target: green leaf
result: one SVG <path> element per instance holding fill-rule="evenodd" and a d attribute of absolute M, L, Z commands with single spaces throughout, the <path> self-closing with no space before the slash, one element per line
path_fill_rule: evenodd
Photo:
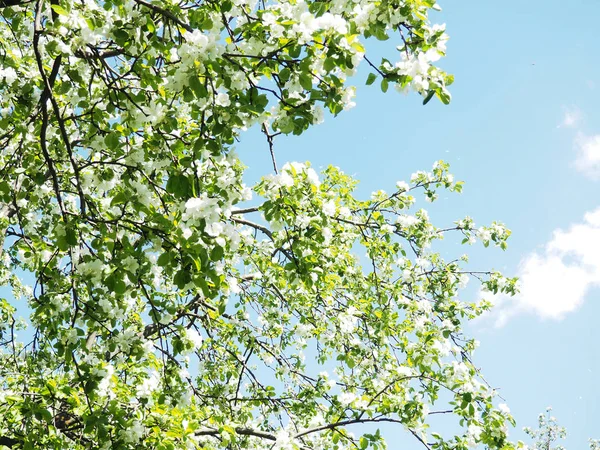
<path fill-rule="evenodd" d="M 282 82 L 286 82 L 290 79 L 291 75 L 291 70 L 287 67 L 286 67 L 279 71 L 279 78 L 280 78 Z"/>
<path fill-rule="evenodd" d="M 70 246 L 74 246 L 78 244 L 78 237 L 76 231 L 73 227 L 70 226 L 66 228 L 65 233 L 65 239 L 67 243 Z"/>
<path fill-rule="evenodd" d="M 211 295 L 211 290 L 208 285 L 204 278 L 202 276 L 198 276 L 194 278 L 194 284 L 199 287 L 200 287 L 205 297 L 210 297 Z"/>
<path fill-rule="evenodd" d="M 356 366 L 356 362 L 355 361 L 352 357 L 348 356 L 346 356 L 345 361 L 347 365 L 350 369 L 354 368 Z"/>
<path fill-rule="evenodd" d="M 107 146 L 111 149 L 117 148 L 119 146 L 120 142 L 120 134 L 116 132 L 112 132 L 105 136 L 104 141 Z"/>
<path fill-rule="evenodd" d="M 0 181 L 0 201 L 2 201 L 6 203 L 9 203 L 11 199 L 11 189 L 9 185 L 6 181 Z"/>
<path fill-rule="evenodd" d="M 222 260 L 222 259 L 224 255 L 224 250 L 221 246 L 217 245 L 211 250 L 210 257 L 210 259 L 216 262 Z"/>
<path fill-rule="evenodd" d="M 366 83 L 366 85 L 370 85 L 373 84 L 377 77 L 377 75 L 373 73 L 370 73 L 367 78 Z"/>
<path fill-rule="evenodd" d="M 56 90 L 57 93 L 62 95 L 67 93 L 71 88 L 72 87 L 72 83 L 70 81 L 66 80 L 60 84 Z"/>
<path fill-rule="evenodd" d="M 309 11 L 315 15 L 315 17 L 319 17 L 323 15 L 328 10 L 329 4 L 328 2 L 324 1 L 313 1 L 309 6 Z"/>
<path fill-rule="evenodd" d="M 334 70 L 337 65 L 335 60 L 331 57 L 327 57 L 324 62 L 323 67 L 327 72 L 330 72 Z"/>
<path fill-rule="evenodd" d="M 359 446 L 361 450 L 364 450 L 368 448 L 369 443 L 367 439 L 364 436 L 360 438 L 359 442 Z"/>
<path fill-rule="evenodd" d="M 57 239 L 56 244 L 60 251 L 66 251 L 69 249 L 69 245 L 65 237 L 63 236 L 59 236 Z"/>
<path fill-rule="evenodd" d="M 233 6 L 232 2 L 230 0 L 226 0 L 221 2 L 221 12 L 225 13 L 230 12 Z"/>
<path fill-rule="evenodd" d="M 71 80 L 77 83 L 83 83 L 83 79 L 77 70 L 67 70 L 68 75 Z M 87 96 L 87 91 L 83 90 L 84 97 L 86 94 Z"/>
<path fill-rule="evenodd" d="M 443 104 L 447 105 L 450 103 L 451 97 L 449 93 L 447 91 L 443 90 L 441 91 L 437 91 L 436 93 L 437 97 L 441 100 Z"/>
<path fill-rule="evenodd" d="M 191 190 L 190 182 L 187 177 L 181 174 L 175 174 L 169 178 L 166 187 L 167 192 L 168 192 L 179 198 L 188 198 Z"/>
<path fill-rule="evenodd" d="M 336 444 L 339 442 L 340 438 L 340 433 L 335 430 L 331 433 L 333 433 L 332 440 L 333 443 Z"/>
<path fill-rule="evenodd" d="M 190 77 L 189 79 L 189 83 L 190 87 L 198 99 L 199 98 L 206 98 L 208 94 L 207 88 L 201 83 L 198 77 L 194 72 Z"/>
<path fill-rule="evenodd" d="M 68 16 L 69 14 L 69 13 L 66 9 L 61 6 L 57 4 L 52 4 L 51 7 L 54 12 L 60 15 L 64 16 Z"/>
<path fill-rule="evenodd" d="M 149 16 L 148 16 L 146 21 L 146 25 L 149 32 L 153 33 L 156 31 L 156 27 L 151 17 Z"/>
<path fill-rule="evenodd" d="M 389 37 L 386 32 L 384 27 L 381 25 L 378 25 L 374 26 L 373 34 L 376 38 L 376 39 L 381 41 L 385 41 L 389 39 Z"/>
<path fill-rule="evenodd" d="M 130 196 L 124 192 L 120 190 L 113 198 L 111 202 L 111 206 L 115 206 L 121 204 L 127 203 L 130 198 Z"/>
<path fill-rule="evenodd" d="M 128 32 L 122 29 L 113 29 L 113 34 L 118 45 L 123 46 L 124 46 L 126 42 L 129 38 L 129 36 Z"/>
<path fill-rule="evenodd" d="M 127 290 L 127 286 L 125 282 L 121 279 L 120 278 L 115 280 L 114 287 L 114 292 L 121 295 L 125 293 Z"/>
<path fill-rule="evenodd" d="M 170 262 L 170 254 L 169 252 L 165 252 L 160 255 L 157 260 L 157 264 L 161 267 L 163 267 L 167 266 Z"/>
<path fill-rule="evenodd" d="M 386 93 L 388 89 L 389 85 L 387 78 L 383 78 L 381 82 L 381 88 L 382 92 Z"/>
<path fill-rule="evenodd" d="M 182 269 L 177 272 L 174 278 L 174 282 L 179 289 L 183 289 L 191 280 L 191 275 L 188 270 Z"/>
<path fill-rule="evenodd" d="M 300 45 L 296 45 L 289 47 L 288 51 L 289 55 L 293 58 L 298 58 L 300 55 L 302 51 L 302 46 Z"/>
<path fill-rule="evenodd" d="M 351 45 L 354 49 L 361 53 L 365 53 L 366 51 L 363 45 L 358 41 L 354 41 Z"/>
<path fill-rule="evenodd" d="M 424 100 L 423 101 L 423 105 L 425 105 L 432 99 L 435 94 L 435 91 L 433 90 L 429 90 Z"/>
<path fill-rule="evenodd" d="M 300 85 L 305 89 L 307 90 L 311 90 L 312 88 L 312 76 L 309 75 L 305 73 L 302 73 L 299 78 Z"/>

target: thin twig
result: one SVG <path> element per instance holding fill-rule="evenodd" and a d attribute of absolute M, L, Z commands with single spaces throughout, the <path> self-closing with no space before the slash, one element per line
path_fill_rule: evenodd
<path fill-rule="evenodd" d="M 274 135 L 269 134 L 267 127 L 265 123 L 263 123 L 262 126 L 262 131 L 265 135 L 267 139 L 269 146 L 270 153 L 275 173 L 278 174 L 277 164 L 276 161 L 274 152 L 273 139 Z"/>

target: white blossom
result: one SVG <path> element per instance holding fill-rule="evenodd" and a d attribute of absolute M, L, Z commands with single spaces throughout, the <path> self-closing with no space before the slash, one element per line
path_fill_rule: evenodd
<path fill-rule="evenodd" d="M 343 392 L 343 393 L 337 395 L 338 400 L 343 406 L 347 406 L 354 402 L 357 398 L 356 394 L 355 394 L 351 392 Z"/>
<path fill-rule="evenodd" d="M 121 436 L 123 440 L 127 443 L 134 444 L 139 442 L 145 432 L 145 428 L 139 420 L 134 420 L 129 427 L 121 431 Z"/>

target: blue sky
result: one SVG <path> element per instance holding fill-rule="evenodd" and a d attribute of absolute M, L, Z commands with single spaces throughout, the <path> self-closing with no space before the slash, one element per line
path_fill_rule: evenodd
<path fill-rule="evenodd" d="M 511 436 L 523 439 L 520 427 L 536 424 L 537 415 L 551 404 L 558 421 L 568 429 L 567 449 L 587 448 L 586 439 L 600 436 L 600 348 L 600 331 L 596 325 L 600 310 L 600 213 L 591 214 L 600 207 L 600 62 L 598 58 L 600 5 L 597 0 L 504 2 L 465 1 L 440 3 L 444 11 L 432 17 L 437 23 L 446 23 L 450 41 L 441 66 L 455 76 L 452 105 L 445 106 L 432 101 L 425 107 L 418 96 L 379 92 L 378 85 L 363 86 L 368 70 L 365 63 L 357 77 L 357 106 L 298 137 L 279 137 L 275 144 L 279 165 L 287 161 L 311 161 L 316 168 L 334 164 L 361 180 L 360 193 L 365 196 L 377 188 L 392 190 L 397 180 L 408 179 L 415 170 L 429 169 L 434 161 L 442 158 L 450 163 L 452 172 L 467 183 L 463 195 L 443 195 L 434 205 L 425 204 L 437 226 L 470 215 L 482 224 L 500 219 L 513 230 L 508 251 L 468 248 L 473 268 L 494 268 L 522 278 L 523 294 L 513 300 L 500 299 L 497 313 L 469 327 L 469 332 L 482 342 L 475 359 L 492 385 L 498 387 L 519 423 Z M 251 131 L 238 148 L 243 160 L 250 166 L 249 175 L 252 179 L 271 170 L 265 139 Z M 367 47 L 371 58 L 390 51 L 391 44 L 373 43 Z"/>

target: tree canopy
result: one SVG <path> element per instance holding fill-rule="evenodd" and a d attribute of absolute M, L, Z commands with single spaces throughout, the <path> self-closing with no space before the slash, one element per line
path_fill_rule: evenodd
<path fill-rule="evenodd" d="M 4 297 L 0 301 L 0 446 L 29 449 L 386 449 L 386 435 L 377 426 L 414 436 L 416 445 L 431 449 L 462 449 L 483 444 L 491 449 L 515 449 L 506 436 L 512 417 L 470 360 L 477 343 L 462 332 L 463 325 L 491 306 L 461 299 L 460 290 L 471 277 L 493 292 L 515 293 L 515 281 L 496 272 L 471 270 L 464 255 L 446 261 L 432 247 L 443 237 L 505 248 L 510 232 L 500 222 L 478 228 L 469 216 L 440 228 L 432 224 L 420 200 L 434 201 L 440 188 L 460 192 L 463 183 L 455 181 L 444 161 L 364 200 L 354 194 L 357 182 L 333 165 L 319 174 L 306 163 L 288 163 L 266 175 L 254 187 L 243 184 L 245 167 L 233 148 L 249 127 L 260 127 L 271 154 L 277 134 L 298 134 L 353 105 L 354 88 L 346 82 L 361 62 L 372 68 L 367 84 L 377 81 L 385 92 L 390 85 L 447 103 L 452 77 L 433 65 L 445 53 L 445 27 L 431 24 L 427 14 L 438 6 L 431 0 L 232 1 L 84 0 L 0 1 L 0 283 Z M 371 61 L 365 53 L 366 38 L 397 41 L 398 48 L 387 60 Z M 440 414 L 457 430 L 445 435 L 429 425 Z"/>

